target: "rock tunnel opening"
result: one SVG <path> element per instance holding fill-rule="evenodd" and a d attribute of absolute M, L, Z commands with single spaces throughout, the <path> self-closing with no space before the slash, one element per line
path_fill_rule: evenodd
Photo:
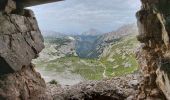
<path fill-rule="evenodd" d="M 43 39 L 35 17 L 31 10 L 19 9 L 18 8 L 15 0 L 0 0 L 0 43 L 1 41 L 0 50 L 0 62 L 3 66 L 1 71 L 4 73 L 9 72 L 5 75 L 1 75 L 0 82 L 1 86 L 0 87 L 0 98 L 11 100 L 15 98 L 20 100 L 40 100 L 44 99 L 47 100 L 58 99 L 65 100 L 85 98 L 90 99 L 90 98 L 99 100 L 100 99 L 122 100 L 126 98 L 126 99 L 131 100 L 135 99 L 140 100 L 154 100 L 158 99 L 163 100 L 169 100 L 170 89 L 169 72 L 169 16 L 169 7 L 170 3 L 169 0 L 141 0 L 142 4 L 141 10 L 137 12 L 137 16 L 139 32 L 138 39 L 142 44 L 137 53 L 138 62 L 140 67 L 140 71 L 142 75 L 129 75 L 120 77 L 116 77 L 112 80 L 94 81 L 87 82 L 89 81 L 82 82 L 72 87 L 67 87 L 66 90 L 61 87 L 57 87 L 54 85 L 46 86 L 45 81 L 41 78 L 40 74 L 36 72 L 33 64 L 31 64 L 31 60 L 36 58 L 37 56 L 44 47 L 43 43 Z M 109 69 L 103 71 L 105 61 L 98 62 L 98 60 L 78 59 L 71 54 L 70 59 L 62 58 L 57 64 L 63 65 L 63 59 L 67 61 L 75 62 L 80 62 L 87 66 L 92 63 L 95 65 L 99 64 L 101 67 L 103 69 L 98 71 L 102 73 L 100 77 L 104 77 L 109 76 L 107 72 Z M 90 71 L 86 71 L 78 69 L 74 70 L 70 69 L 68 70 L 74 72 L 80 72 L 84 73 L 85 77 L 89 77 L 94 76 L 88 73 L 97 73 L 97 71 L 93 71 L 91 68 Z M 67 44 L 63 43 L 63 39 L 59 39 L 51 42 L 54 44 L 55 42 L 65 45 Z M 57 61 L 52 59 L 50 66 L 53 71 L 57 71 L 51 67 L 53 67 Z M 69 68 L 70 62 L 57 69 L 62 71 L 62 68 Z M 30 1 L 25 0 L 21 3 L 27 3 L 31 4 Z M 61 47 L 61 45 L 57 46 L 55 44 L 55 49 Z M 113 62 L 117 59 L 112 60 L 108 59 L 110 63 Z M 52 81 L 52 84 L 59 84 L 55 81 Z M 11 73 L 11 68 L 16 71 L 13 73 Z M 38 63 L 39 66 L 43 66 L 44 64 Z M 71 74 L 64 73 L 64 75 L 68 76 Z M 109 41 L 103 41 L 106 43 L 110 43 L 110 39 Z M 71 41 L 65 40 L 66 43 Z M 74 40 L 70 36 L 69 39 Z M 125 43 L 129 43 L 129 41 L 125 41 Z M 99 69 L 95 66 L 95 70 Z M 119 69 L 124 73 L 123 69 Z M 121 56 L 122 60 L 125 57 Z M 51 46 L 47 48 L 49 50 Z M 113 63 L 109 64 L 113 66 Z M 81 63 L 79 66 L 83 66 Z M 26 66 L 23 69 L 22 66 Z M 119 67 L 118 65 L 115 69 Z M 55 76 L 53 73 L 52 76 Z M 139 83 L 138 78 L 140 81 Z M 85 97 L 90 96 L 92 97 Z"/>
<path fill-rule="evenodd" d="M 61 34 L 53 31 L 51 36 L 46 35 L 44 36 L 45 40 L 45 49 L 40 53 L 40 57 L 32 62 L 38 67 L 34 68 L 47 80 L 45 81 L 51 83 L 46 86 L 53 88 L 56 91 L 64 91 L 63 95 L 59 93 L 53 95 L 56 99 L 60 98 L 64 100 L 70 99 L 77 100 L 81 98 L 88 100 L 102 100 L 106 99 L 111 100 L 122 100 L 128 97 L 131 99 L 135 97 L 130 95 L 136 92 L 137 90 L 139 76 L 138 73 L 137 63 L 135 59 L 135 53 L 134 51 L 137 47 L 137 40 L 135 36 L 138 32 L 137 31 L 137 26 L 129 21 L 127 21 L 131 23 L 129 24 L 123 25 L 118 28 L 112 32 L 102 32 L 106 34 L 102 36 L 99 32 L 98 34 L 95 29 L 89 30 L 93 32 L 91 37 L 88 32 L 85 32 L 85 35 L 78 34 L 78 36 Z M 71 87 L 66 91 L 59 85 L 70 87 L 67 85 L 74 85 L 82 81 L 85 81 L 84 77 L 88 80 L 101 80 L 101 79 L 115 76 L 119 76 L 128 74 L 131 73 L 135 73 L 134 75 L 130 75 L 125 77 L 123 76 L 120 80 L 116 78 L 111 80 L 107 84 L 107 81 L 93 82 L 88 82 L 82 85 L 78 84 L 78 88 L 74 90 L 75 86 Z M 97 45 L 101 52 L 94 51 L 94 48 L 90 49 L 94 52 L 91 53 L 98 53 L 98 54 L 94 54 L 90 56 L 85 56 L 89 54 L 81 54 L 89 50 L 82 50 L 82 48 L 87 47 L 91 41 L 88 40 L 93 39 L 94 44 L 90 47 L 94 47 L 94 45 L 98 39 L 101 40 Z M 102 53 L 106 56 L 114 55 L 110 53 L 105 55 L 103 52 L 109 51 L 108 49 L 104 49 L 100 46 L 106 47 L 113 46 L 112 52 L 118 55 L 116 55 L 112 58 L 105 60 L 104 56 L 101 60 L 95 60 L 98 59 L 98 55 Z M 75 45 L 68 42 L 74 42 L 76 38 L 83 40 L 83 42 L 79 40 L 77 45 L 82 47 L 76 48 L 69 48 L 70 45 Z M 36 15 L 41 7 L 42 6 L 30 8 L 34 10 L 38 23 L 43 22 L 40 17 L 41 21 L 39 20 L 39 16 Z M 64 49 L 70 49 L 70 51 L 62 57 L 57 58 L 54 56 L 60 56 L 61 54 L 56 54 L 57 50 L 60 50 L 62 54 L 66 50 Z M 120 84 L 125 87 L 120 89 L 121 93 L 117 94 L 119 86 L 115 88 L 115 84 Z M 49 12 L 45 11 L 41 12 L 45 14 L 45 15 L 40 15 L 44 17 Z M 80 59 L 74 55 L 75 53 L 79 53 Z M 77 68 L 73 69 L 75 66 L 80 67 L 88 67 L 79 69 Z M 54 19 L 52 17 L 51 19 L 50 23 L 54 23 Z M 118 65 L 114 63 L 116 61 L 122 63 Z M 66 48 L 60 49 L 62 45 L 67 47 Z M 93 55 L 95 59 L 88 59 Z M 99 87 L 103 90 L 94 90 Z M 48 16 L 49 18 L 43 21 L 48 21 L 51 16 Z M 86 40 L 88 45 L 83 45 Z M 47 24 L 48 28 L 53 25 Z M 135 14 L 130 14 L 135 18 Z M 77 92 L 78 97 L 74 97 Z M 121 59 L 113 59 L 117 57 Z M 48 8 L 46 4 L 45 8 Z M 124 34 L 121 36 L 118 34 Z M 112 72 L 113 69 L 116 72 Z M 100 87 L 98 84 L 102 84 Z M 107 88 L 104 88 L 106 84 Z M 85 90 L 81 89 L 85 87 Z M 129 88 L 127 89 L 124 91 L 125 88 Z M 59 16 L 64 16 L 63 14 Z M 45 31 L 42 31 L 42 35 L 43 33 Z M 54 68 L 56 66 L 60 67 Z M 117 92 L 113 92 L 113 90 L 116 91 Z M 67 91 L 71 91 L 70 93 Z M 83 93 L 80 91 L 84 91 Z M 78 50 L 78 52 L 75 51 Z M 72 68 L 69 67 L 72 66 Z M 55 25 L 58 26 L 60 25 Z M 46 31 L 49 32 L 51 31 Z"/>
<path fill-rule="evenodd" d="M 52 84 L 56 80 L 60 84 L 69 85 L 73 85 L 82 81 L 89 80 L 100 80 L 104 78 L 110 78 L 113 76 L 119 76 L 135 72 L 138 68 L 137 62 L 135 59 L 135 49 L 137 48 L 138 42 L 135 36 L 138 34 L 137 29 L 135 22 L 136 19 L 134 15 L 138 8 L 135 4 L 140 6 L 139 1 L 128 8 L 125 4 L 129 4 L 130 1 L 126 2 L 123 6 L 121 10 L 118 6 L 116 9 L 118 10 L 113 10 L 112 5 L 108 4 L 101 4 L 103 0 L 96 4 L 93 3 L 89 5 L 90 1 L 80 2 L 75 0 L 71 1 L 66 1 L 40 6 L 31 7 L 30 9 L 33 9 L 40 26 L 41 31 L 44 36 L 45 42 L 45 49 L 40 53 L 40 57 L 33 61 L 36 65 L 38 70 L 45 78 L 48 83 L 52 80 Z M 110 27 L 108 32 L 100 32 L 100 30 L 104 30 L 105 28 L 101 29 L 101 27 L 106 27 Z M 119 15 L 119 10 L 121 13 L 122 9 L 128 9 L 129 13 L 124 12 Z M 78 6 L 74 5 L 68 6 L 71 2 L 75 3 L 76 1 Z M 42 12 L 41 8 L 47 8 L 50 6 L 50 8 Z M 85 8 L 79 7 L 80 5 L 90 6 Z M 130 15 L 130 17 L 126 18 L 126 14 Z M 117 0 L 114 2 L 118 3 L 121 1 Z M 63 32 L 61 28 L 66 27 Z M 59 16 L 63 16 L 60 20 Z M 124 16 L 120 18 L 116 16 Z M 119 22 L 123 23 L 120 26 Z M 51 15 L 55 13 L 54 17 Z M 117 21 L 117 19 L 123 19 L 121 20 Z M 64 13 L 60 12 L 64 10 Z M 132 19 L 132 22 L 128 21 Z M 114 26 L 108 24 L 114 24 Z M 74 29 L 77 29 L 74 33 Z M 114 13 L 118 13 L 117 15 Z M 51 26 L 52 28 L 48 27 Z M 84 13 L 81 12 L 84 11 Z"/>

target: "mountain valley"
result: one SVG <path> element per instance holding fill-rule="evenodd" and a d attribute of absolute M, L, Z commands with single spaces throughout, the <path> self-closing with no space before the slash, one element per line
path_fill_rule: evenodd
<path fill-rule="evenodd" d="M 45 49 L 40 53 L 39 58 L 33 61 L 33 62 L 37 67 L 36 69 L 40 72 L 47 82 L 49 82 L 52 80 L 56 80 L 59 84 L 64 85 L 73 85 L 82 81 L 89 80 L 100 80 L 104 78 L 110 78 L 114 76 L 119 76 L 134 72 L 138 69 L 137 62 L 135 58 L 135 51 L 138 46 L 138 43 L 136 38 L 137 30 L 136 26 L 133 24 L 128 24 L 130 25 L 125 25 L 121 27 L 117 30 L 109 33 L 101 34 L 94 30 L 92 35 L 90 35 L 91 30 L 85 34 L 73 35 L 67 35 L 63 34 L 59 36 L 58 35 L 54 36 L 46 36 L 45 39 Z"/>

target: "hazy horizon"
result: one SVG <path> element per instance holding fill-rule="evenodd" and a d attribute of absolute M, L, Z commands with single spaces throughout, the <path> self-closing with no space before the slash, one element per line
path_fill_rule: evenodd
<path fill-rule="evenodd" d="M 60 33 L 78 34 L 82 33 L 90 29 L 94 29 L 98 30 L 103 33 L 111 32 L 111 31 L 115 30 L 123 25 L 128 24 L 135 23 L 136 21 L 135 14 L 138 9 L 139 9 L 140 5 L 140 1 L 138 0 L 125 0 L 127 1 L 121 0 L 111 0 L 107 3 L 106 0 L 99 0 L 101 1 L 95 0 L 86 0 L 82 1 L 78 0 L 66 0 L 64 1 L 37 6 L 31 7 L 30 7 L 34 12 L 36 16 L 41 30 L 49 31 L 62 32 Z"/>

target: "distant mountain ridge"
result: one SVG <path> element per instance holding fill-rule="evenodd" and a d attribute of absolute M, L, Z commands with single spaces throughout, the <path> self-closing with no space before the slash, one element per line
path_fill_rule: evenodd
<path fill-rule="evenodd" d="M 41 32 L 44 37 L 58 37 L 58 38 L 66 36 L 66 35 L 67 34 L 54 31 L 50 31 L 44 30 Z"/>
<path fill-rule="evenodd" d="M 92 28 L 87 31 L 80 34 L 80 35 L 85 36 L 96 36 L 104 34 L 103 33 L 96 29 Z"/>
<path fill-rule="evenodd" d="M 57 40 L 60 40 L 60 42 L 64 42 L 66 40 L 72 39 L 71 40 L 73 41 L 69 41 L 72 42 L 74 41 L 74 43 L 69 45 L 73 46 L 72 47 L 72 48 L 74 47 L 75 52 L 79 57 L 84 58 L 100 58 L 102 54 L 102 53 L 106 52 L 108 47 L 120 39 L 124 37 L 129 35 L 133 35 L 137 34 L 137 28 L 136 24 L 126 24 L 128 25 L 124 25 L 115 31 L 114 31 L 107 33 L 102 33 L 95 29 L 91 29 L 88 31 L 81 33 L 83 34 L 75 35 L 70 35 L 62 33 L 51 31 L 49 31 L 48 35 L 44 37 L 49 37 L 53 38 L 53 42 L 54 40 L 57 44 Z M 61 46 L 60 50 L 62 48 L 64 47 L 61 47 L 66 45 L 61 45 Z M 70 48 L 70 47 L 68 44 L 68 48 Z M 66 50 L 62 49 L 64 50 L 62 51 L 68 51 Z M 66 47 L 64 48 L 66 49 L 67 49 Z M 61 44 L 63 43 L 59 43 Z M 69 44 L 69 42 L 68 43 Z"/>
<path fill-rule="evenodd" d="M 93 37 L 93 41 L 89 42 L 91 41 L 81 41 L 83 44 L 80 43 L 78 44 L 82 47 L 88 47 L 83 45 L 84 44 L 91 45 L 90 47 L 92 47 L 87 49 L 89 50 L 86 50 L 86 54 L 85 55 L 81 55 L 81 53 L 79 56 L 87 58 L 96 58 L 100 57 L 100 56 L 103 52 L 104 50 L 105 52 L 105 48 L 109 47 L 109 45 L 113 44 L 113 43 L 122 38 L 129 35 L 137 35 L 138 32 L 136 24 L 127 24 L 129 25 L 125 25 L 121 27 L 115 31 L 103 34 L 104 35 L 100 35 Z M 85 39 L 86 40 L 90 37 L 84 37 Z M 92 34 L 91 38 L 93 36 Z"/>

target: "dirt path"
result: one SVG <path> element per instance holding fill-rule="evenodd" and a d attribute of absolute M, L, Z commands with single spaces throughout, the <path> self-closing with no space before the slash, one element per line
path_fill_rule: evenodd
<path fill-rule="evenodd" d="M 104 69 L 102 76 L 103 74 L 103 78 L 107 78 L 106 71 L 106 67 L 102 62 L 101 65 Z"/>

